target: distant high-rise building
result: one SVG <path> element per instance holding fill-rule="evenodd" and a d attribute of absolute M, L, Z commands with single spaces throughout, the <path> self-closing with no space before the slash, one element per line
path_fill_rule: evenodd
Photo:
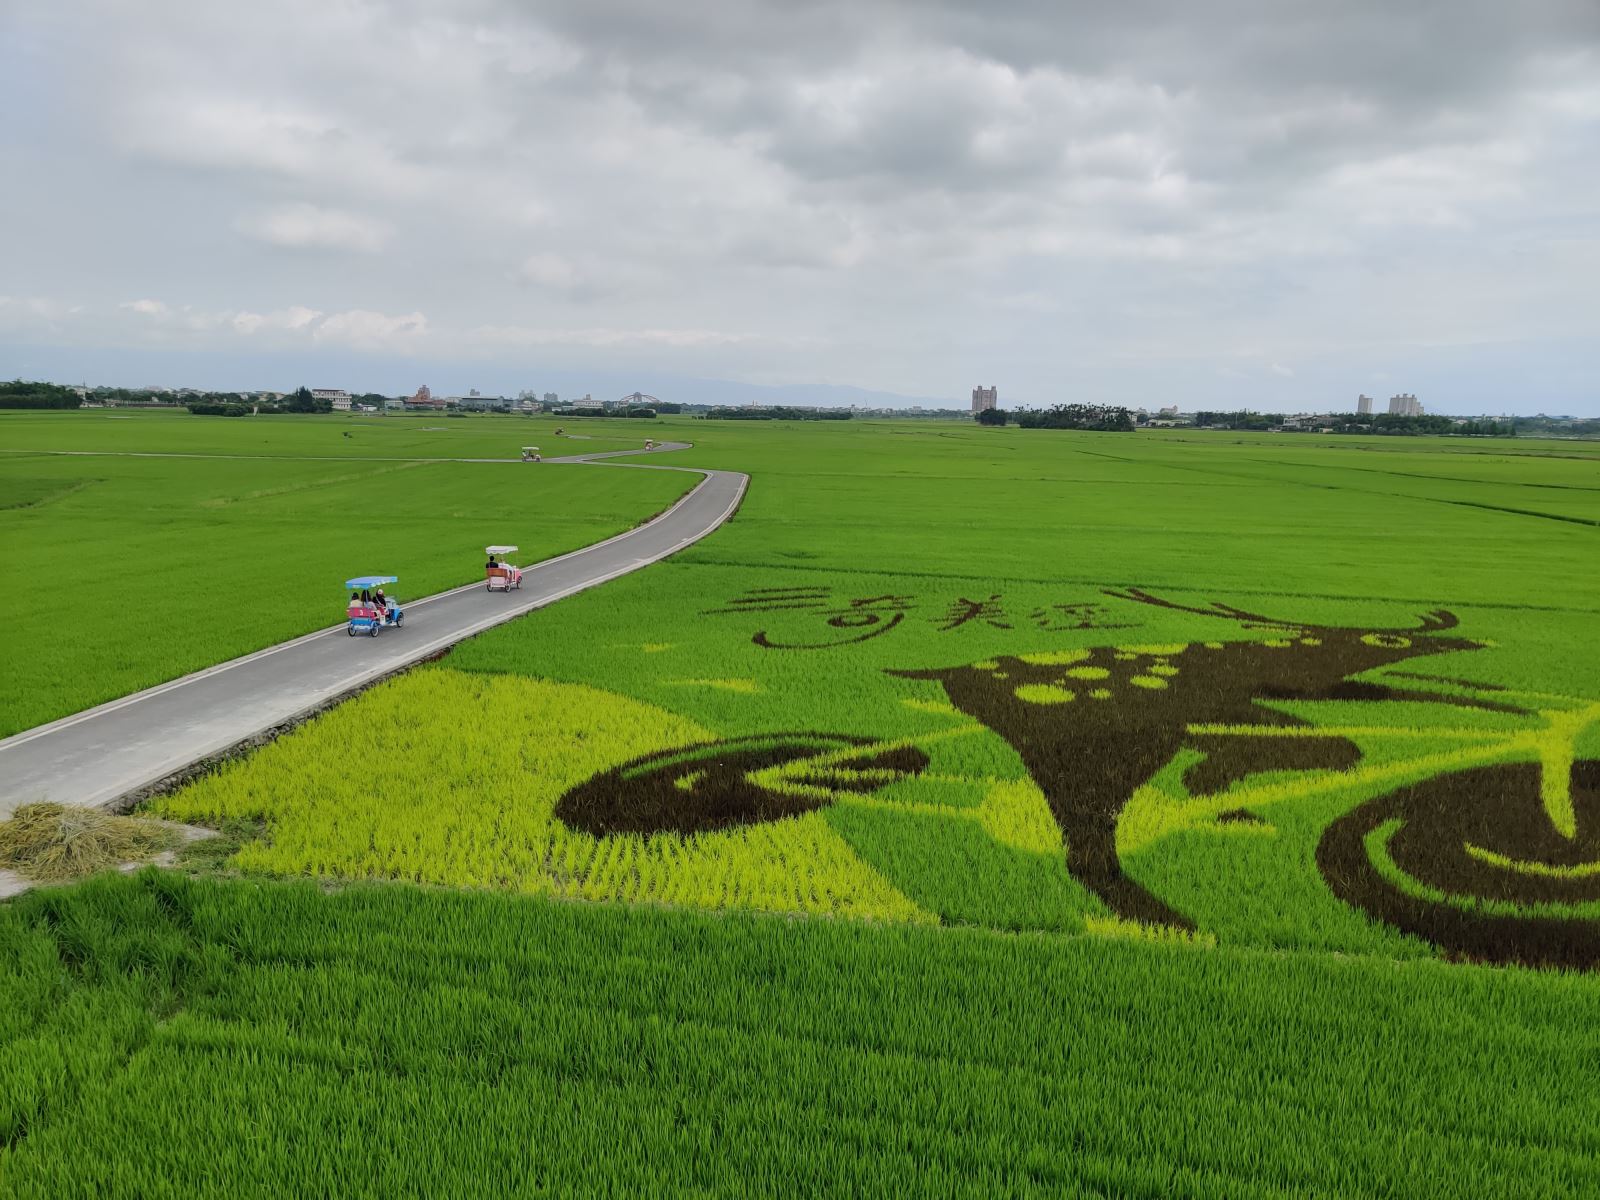
<path fill-rule="evenodd" d="M 551 392 L 547 392 L 543 394 L 543 403 L 555 405 L 559 403 L 559 397 L 557 393 Z"/>
<path fill-rule="evenodd" d="M 1371 397 L 1361 393 L 1358 397 L 1358 406 L 1357 410 L 1358 414 L 1369 415 L 1373 412 L 1373 401 Z"/>
<path fill-rule="evenodd" d="M 1390 398 L 1388 408 L 1389 414 L 1410 417 L 1415 417 L 1423 415 L 1423 408 L 1414 394 L 1399 394 Z"/>
<path fill-rule="evenodd" d="M 976 414 L 983 411 L 995 409 L 997 405 L 998 394 L 995 386 L 986 387 L 980 386 L 973 389 L 971 393 L 971 413 Z"/>

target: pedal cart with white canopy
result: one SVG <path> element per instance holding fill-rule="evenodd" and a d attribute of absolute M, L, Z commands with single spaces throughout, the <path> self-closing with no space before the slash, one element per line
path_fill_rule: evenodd
<path fill-rule="evenodd" d="M 352 637 L 361 634 L 375 637 L 384 626 L 397 627 L 403 623 L 403 612 L 394 597 L 383 595 L 382 590 L 385 585 L 397 582 L 398 577 L 390 575 L 368 575 L 347 580 L 343 586 L 353 594 L 347 608 L 347 634 Z"/>
<path fill-rule="evenodd" d="M 513 588 L 520 590 L 522 582 L 522 570 L 505 560 L 504 555 L 517 553 L 518 547 L 514 545 L 492 545 L 485 548 L 488 559 L 486 566 L 486 586 L 488 591 L 508 591 Z"/>

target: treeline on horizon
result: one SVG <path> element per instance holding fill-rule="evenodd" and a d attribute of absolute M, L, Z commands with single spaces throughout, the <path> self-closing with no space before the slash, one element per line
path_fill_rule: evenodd
<path fill-rule="evenodd" d="M 1321 432 L 1374 434 L 1484 436 L 1516 436 L 1519 422 L 1515 420 L 1499 421 L 1490 419 L 1459 421 L 1447 416 L 1432 414 L 1413 416 L 1384 413 L 1355 413 L 1351 414 L 1326 414 L 1320 417 L 1316 429 Z M 1282 427 L 1289 418 L 1286 414 L 1257 413 L 1242 410 L 1233 412 L 1196 411 L 1193 427 L 1230 430 L 1261 431 Z"/>
<path fill-rule="evenodd" d="M 317 398 L 303 386 L 278 401 L 242 402 L 236 393 L 202 393 L 184 398 L 183 405 L 193 415 L 239 417 L 257 414 L 304 413 L 327 413 L 332 411 L 331 400 Z"/>
<path fill-rule="evenodd" d="M 544 412 L 554 416 L 575 418 L 596 417 L 613 417 L 654 419 L 658 414 L 675 415 L 681 413 L 681 405 L 674 403 L 661 403 L 654 407 L 640 406 L 619 407 L 608 410 L 603 409 L 571 407 L 565 408 L 545 408 Z"/>
<path fill-rule="evenodd" d="M 1600 437 L 1600 419 L 1560 419 L 1543 416 L 1510 418 L 1503 421 L 1491 419 L 1460 420 L 1442 415 L 1405 416 L 1386 414 L 1328 414 L 1320 417 L 1315 427 L 1288 425 L 1289 431 L 1412 436 L 1422 435 L 1498 437 L 1535 436 Z M 1045 409 L 985 410 L 973 416 L 980 425 L 1001 426 L 1013 423 L 1024 428 L 1046 428 L 1120 432 L 1136 430 L 1137 424 L 1131 411 L 1115 406 L 1064 404 Z M 1243 410 L 1234 412 L 1196 411 L 1192 428 L 1260 432 L 1286 429 L 1287 414 L 1257 413 Z"/>
<path fill-rule="evenodd" d="M 78 410 L 87 400 L 124 405 L 182 407 L 197 415 L 240 416 L 281 413 L 331 413 L 331 402 L 317 399 L 303 386 L 275 401 L 250 398 L 238 391 L 206 391 L 165 398 L 146 389 L 105 386 L 88 387 L 86 397 L 75 388 L 44 381 L 0 380 L 0 410 Z M 1405 416 L 1385 413 L 1321 414 L 1316 432 L 1392 435 L 1600 437 L 1600 419 L 1537 416 L 1459 421 L 1444 415 Z M 1045 409 L 987 410 L 974 415 L 982 425 L 1130 432 L 1138 427 L 1132 412 L 1121 406 L 1060 403 Z M 791 406 L 757 408 L 713 406 L 697 414 L 706 419 L 832 421 L 852 419 L 851 410 L 823 410 Z M 1284 427 L 1288 414 L 1232 411 L 1196 411 L 1193 427 L 1218 430 L 1265 431 Z M 700 406 L 661 401 L 652 408 L 574 409 L 541 405 L 542 410 L 561 416 L 614 416 L 641 417 L 695 412 Z M 381 410 L 392 397 L 370 392 L 351 396 L 353 403 Z"/>
<path fill-rule="evenodd" d="M 703 419 L 734 420 L 768 420 L 835 421 L 851 419 L 853 414 L 848 410 L 828 410 L 783 406 L 756 409 L 738 408 L 712 408 L 702 414 Z"/>
<path fill-rule="evenodd" d="M 258 409 L 263 413 L 319 413 L 332 411 L 331 401 L 317 399 L 304 386 L 276 401 L 244 401 L 239 392 L 192 392 L 175 401 L 158 401 L 150 391 L 116 387 L 97 387 L 89 390 L 89 397 L 96 401 L 132 405 L 159 403 L 163 406 L 182 407 L 197 415 L 245 416 Z M 0 382 L 0 409 L 78 409 L 86 400 L 74 388 L 45 382 L 14 380 Z M 382 397 L 372 396 L 371 401 L 381 403 Z M 370 400 L 366 396 L 355 398 L 361 401 Z"/>
<path fill-rule="evenodd" d="M 49 383 L 24 381 L 20 380 L 0 381 L 0 409 L 73 409 L 81 406 L 82 399 L 74 389 Z"/>
<path fill-rule="evenodd" d="M 1022 428 L 1039 428 L 1118 432 L 1132 432 L 1136 428 L 1132 414 L 1127 407 L 1074 403 L 1055 405 L 1045 409 L 1022 408 L 1014 411 L 991 409 L 978 412 L 975 419 L 982 425 L 1001 426 L 1013 421 Z"/>

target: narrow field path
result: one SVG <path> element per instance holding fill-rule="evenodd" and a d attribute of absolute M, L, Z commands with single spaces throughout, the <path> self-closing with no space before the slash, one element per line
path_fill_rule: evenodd
<path fill-rule="evenodd" d="M 634 469 L 689 470 L 705 478 L 668 511 L 633 529 L 596 544 L 525 568 L 521 591 L 489 594 L 481 581 L 418 600 L 404 600 L 405 623 L 376 637 L 348 637 L 342 623 L 0 740 L 0 818 L 22 803 L 40 800 L 87 806 L 108 806 L 152 788 L 175 775 L 292 722 L 345 695 L 491 627 L 666 557 L 712 532 L 735 512 L 749 479 L 744 473 L 664 466 L 605 463 Z M 690 448 L 688 443 L 667 443 L 653 450 L 617 451 L 552 459 L 532 469 Z"/>

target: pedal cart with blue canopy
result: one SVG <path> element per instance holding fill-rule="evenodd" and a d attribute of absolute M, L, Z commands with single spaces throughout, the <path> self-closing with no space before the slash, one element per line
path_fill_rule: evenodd
<path fill-rule="evenodd" d="M 353 594 L 347 609 L 347 634 L 352 637 L 361 634 L 375 637 L 384 626 L 397 627 L 403 623 L 403 612 L 395 598 L 383 594 L 383 585 L 396 583 L 398 577 L 386 575 L 368 575 L 347 580 L 344 585 Z"/>

